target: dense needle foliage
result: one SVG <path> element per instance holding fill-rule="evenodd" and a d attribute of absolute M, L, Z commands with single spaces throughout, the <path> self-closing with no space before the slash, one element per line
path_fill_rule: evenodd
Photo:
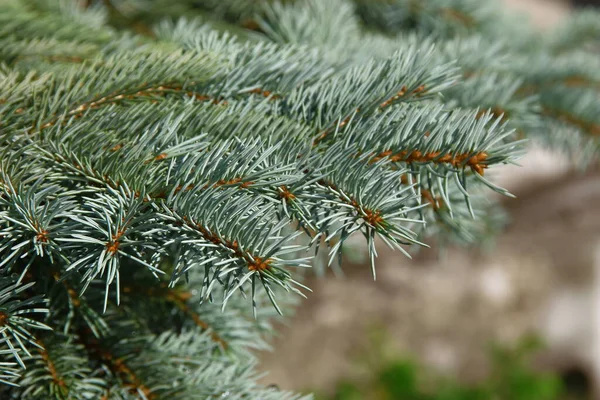
<path fill-rule="evenodd" d="M 496 165 L 516 162 L 529 138 L 572 154 L 579 168 L 595 161 L 600 137 L 600 19 L 592 11 L 579 14 L 554 33 L 540 35 L 517 17 L 506 14 L 494 0 L 300 0 L 279 2 L 251 0 L 112 0 L 104 1 L 0 0 L 0 398 L 5 399 L 293 399 L 301 397 L 257 385 L 251 350 L 264 347 L 270 319 L 304 293 L 301 268 L 339 261 L 345 240 L 352 235 L 364 235 L 375 275 L 376 242 L 406 253 L 431 239 L 473 243 L 493 234 L 501 224 L 496 206 L 486 198 L 494 191 L 509 195 L 490 178 Z"/>

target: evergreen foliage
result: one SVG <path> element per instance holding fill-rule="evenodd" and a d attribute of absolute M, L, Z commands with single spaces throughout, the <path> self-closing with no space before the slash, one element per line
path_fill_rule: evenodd
<path fill-rule="evenodd" d="M 208 1 L 124 0 L 98 1 L 0 0 L 0 356 L 1 399 L 294 399 L 302 397 L 257 385 L 252 349 L 265 348 L 272 315 L 289 307 L 304 289 L 301 269 L 313 265 L 312 253 L 327 254 L 330 264 L 341 257 L 344 241 L 354 233 L 365 236 L 374 273 L 377 240 L 407 254 L 410 246 L 422 246 L 430 237 L 472 243 L 491 235 L 499 227 L 498 209 L 487 197 L 491 191 L 509 194 L 489 180 L 488 171 L 498 164 L 514 163 L 522 153 L 524 139 L 529 137 L 573 154 L 585 154 L 576 162 L 583 167 L 597 156 L 600 134 L 599 17 L 591 11 L 582 12 L 554 34 L 539 35 L 489 0 L 384 0 Z"/>

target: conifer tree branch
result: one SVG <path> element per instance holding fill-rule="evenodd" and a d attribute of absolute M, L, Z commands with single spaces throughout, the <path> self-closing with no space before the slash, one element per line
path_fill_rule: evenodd
<path fill-rule="evenodd" d="M 535 138 L 571 152 L 586 150 L 578 166 L 598 156 L 598 59 L 591 50 L 599 41 L 587 35 L 599 30 L 595 13 L 580 16 L 557 33 L 543 36 L 499 14 L 492 0 L 391 0 L 384 3 L 350 0 L 274 2 L 270 0 L 210 0 L 202 4 L 184 0 L 165 11 L 165 1 L 138 2 L 115 0 L 109 5 L 93 0 L 85 5 L 41 0 L 8 0 L 0 4 L 0 237 L 0 398 L 32 400 L 140 399 L 196 400 L 223 396 L 279 400 L 303 397 L 256 385 L 250 349 L 265 348 L 264 333 L 273 330 L 267 320 L 290 302 L 285 291 L 303 295 L 293 269 L 309 266 L 307 251 L 327 249 L 330 264 L 341 255 L 348 238 L 357 233 L 364 235 L 374 275 L 377 239 L 410 256 L 406 246 L 423 245 L 421 237 L 470 243 L 489 238 L 502 224 L 502 214 L 486 196 L 490 189 L 506 195 L 487 172 L 498 165 L 516 162 L 522 151 L 521 138 Z M 130 22 L 143 18 L 143 32 Z M 255 30 L 244 32 L 230 23 Z M 169 21 L 149 26 L 169 15 Z"/>
<path fill-rule="evenodd" d="M 67 396 L 69 392 L 69 388 L 57 370 L 55 365 L 48 352 L 47 348 L 41 340 L 37 339 L 36 341 L 39 347 L 38 349 L 37 349 L 42 359 L 45 364 L 54 385 L 58 387 L 63 396 Z"/>
<path fill-rule="evenodd" d="M 108 367 L 109 369 L 119 381 L 123 388 L 125 388 L 130 394 L 135 395 L 141 399 L 145 399 L 150 400 L 157 399 L 157 395 L 148 387 L 143 383 L 134 370 L 132 370 L 124 359 L 113 354 L 102 342 L 91 335 L 91 332 L 80 331 L 78 336 L 88 354 L 92 357 Z"/>
<path fill-rule="evenodd" d="M 192 319 L 195 324 L 204 331 L 211 330 L 211 336 L 212 340 L 220 345 L 224 350 L 228 349 L 229 345 L 226 340 L 221 337 L 207 322 L 202 319 L 200 315 L 191 308 L 188 303 L 193 294 L 167 287 L 164 284 L 157 288 L 139 288 L 130 285 L 123 288 L 123 292 L 127 294 L 132 293 L 141 293 L 147 296 L 161 298 L 173 304 L 182 312 Z"/>

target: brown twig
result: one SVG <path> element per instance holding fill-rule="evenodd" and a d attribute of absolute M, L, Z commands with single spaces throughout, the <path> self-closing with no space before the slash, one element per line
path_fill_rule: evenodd
<path fill-rule="evenodd" d="M 371 225 L 371 226 L 376 227 L 385 225 L 385 221 L 382 215 L 380 210 L 371 209 L 361 206 L 359 202 L 351 196 L 346 193 L 342 193 L 344 194 L 338 196 L 340 200 L 353 207 L 355 211 L 363 220 Z M 324 186 L 337 193 L 341 193 L 340 189 L 333 183 L 323 179 L 322 178 L 319 182 L 320 185 Z"/>
<path fill-rule="evenodd" d="M 121 101 L 155 97 L 156 96 L 165 96 L 171 93 L 180 93 L 197 100 L 205 102 L 209 101 L 216 105 L 228 105 L 227 101 L 207 95 L 199 94 L 185 88 L 178 84 L 165 83 L 150 86 L 146 86 L 128 91 L 117 92 L 82 103 L 60 115 L 53 118 L 49 121 L 40 126 L 39 131 L 56 125 L 60 118 L 65 117 L 81 118 L 87 110 L 97 109 L 108 105 L 117 103 Z M 245 93 L 252 94 L 257 94 L 265 97 L 269 97 L 273 100 L 281 98 L 281 97 L 267 90 L 257 88 Z"/>
<path fill-rule="evenodd" d="M 409 151 L 405 149 L 394 154 L 391 149 L 375 155 L 369 162 L 376 162 L 384 158 L 386 158 L 393 162 L 402 162 L 411 163 L 415 162 L 424 163 L 449 164 L 456 168 L 465 165 L 469 167 L 475 172 L 484 175 L 484 170 L 489 167 L 486 162 L 489 156 L 486 152 L 453 154 L 449 153 L 443 154 L 439 151 L 435 151 L 424 153 L 418 150 Z"/>
<path fill-rule="evenodd" d="M 201 224 L 193 222 L 187 216 L 179 216 L 180 219 L 190 228 L 201 234 L 204 238 L 206 240 L 221 247 L 223 247 L 231 251 L 235 256 L 244 260 L 247 264 L 250 271 L 262 271 L 270 269 L 274 261 L 271 259 L 260 258 L 259 256 L 251 255 L 250 252 L 245 250 L 240 247 L 237 241 L 233 241 L 220 237 L 212 232 Z"/>
<path fill-rule="evenodd" d="M 545 107 L 543 111 L 545 115 L 561 120 L 569 124 L 573 125 L 587 133 L 593 136 L 600 136 L 600 124 L 583 120 L 583 119 L 572 114 L 567 111 Z"/>
<path fill-rule="evenodd" d="M 45 363 L 50 374 L 53 382 L 68 394 L 69 389 L 66 384 L 64 380 L 60 375 L 57 370 L 54 363 L 50 357 L 46 347 L 43 342 L 39 339 L 37 339 L 36 342 L 38 345 L 38 351 L 44 363 Z"/>
<path fill-rule="evenodd" d="M 188 304 L 189 299 L 193 296 L 188 292 L 178 291 L 170 288 L 165 284 L 161 284 L 160 287 L 153 287 L 141 288 L 134 286 L 126 286 L 122 289 L 124 293 L 140 292 L 149 297 L 162 298 L 173 304 L 192 319 L 197 326 L 204 330 L 209 330 L 210 328 L 209 324 L 200 317 Z M 220 345 L 223 349 L 227 349 L 229 345 L 226 340 L 225 340 L 213 330 L 211 333 L 212 340 Z"/>
<path fill-rule="evenodd" d="M 123 358 L 116 357 L 107 349 L 103 347 L 99 340 L 94 337 L 90 332 L 80 329 L 79 338 L 84 345 L 88 353 L 91 356 L 97 359 L 109 368 L 123 383 L 123 387 L 127 388 L 131 394 L 137 394 L 141 391 L 147 400 L 155 400 L 158 398 L 156 393 L 152 393 L 151 389 L 145 385 L 135 372 L 127 364 Z"/>

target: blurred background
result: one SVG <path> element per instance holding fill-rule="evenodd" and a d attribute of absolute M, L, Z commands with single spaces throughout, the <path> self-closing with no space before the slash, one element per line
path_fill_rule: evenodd
<path fill-rule="evenodd" d="M 520 168 L 511 166 L 496 171 L 496 180 L 516 195 L 518 199 L 502 199 L 511 221 L 507 229 L 486 249 L 447 248 L 423 250 L 410 260 L 381 246 L 377 282 L 373 278 L 359 244 L 348 252 L 344 265 L 344 276 L 311 279 L 308 285 L 314 291 L 285 326 L 280 328 L 272 353 L 263 353 L 260 369 L 270 372 L 263 380 L 267 384 L 276 382 L 281 388 L 317 392 L 319 399 L 353 400 L 358 399 L 544 399 L 600 399 L 600 170 L 598 166 L 582 174 L 564 155 L 541 148 L 531 148 Z M 556 25 L 575 5 L 599 3 L 592 0 L 503 0 L 507 6 L 528 14 L 541 31 Z"/>

